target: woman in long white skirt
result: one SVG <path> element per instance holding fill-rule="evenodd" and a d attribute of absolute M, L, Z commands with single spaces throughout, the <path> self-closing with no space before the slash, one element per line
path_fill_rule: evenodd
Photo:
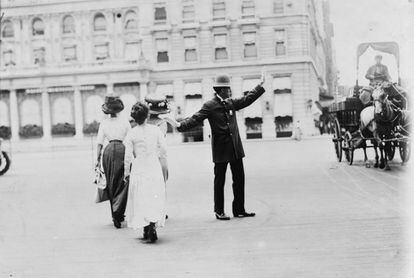
<path fill-rule="evenodd" d="M 132 107 L 131 116 L 137 124 L 127 135 L 124 140 L 125 150 L 124 168 L 125 170 L 125 178 L 129 185 L 128 198 L 126 212 L 126 219 L 128 227 L 135 229 L 144 228 L 144 234 L 143 239 L 154 243 L 158 239 L 156 229 L 158 227 L 163 227 L 165 223 L 165 207 L 166 197 L 165 188 L 168 175 L 167 155 L 165 138 L 161 131 L 158 127 L 147 124 L 148 112 L 148 108 L 145 104 L 138 102 Z"/>

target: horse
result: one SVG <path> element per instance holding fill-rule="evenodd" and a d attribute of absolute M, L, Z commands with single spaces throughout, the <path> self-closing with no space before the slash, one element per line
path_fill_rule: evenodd
<path fill-rule="evenodd" d="M 399 113 L 400 109 L 391 101 L 388 99 L 388 95 L 382 86 L 378 86 L 373 91 L 372 95 L 373 105 L 367 107 L 361 111 L 360 120 L 360 128 L 359 130 L 362 136 L 372 138 L 371 141 L 373 145 L 375 153 L 375 162 L 374 167 L 389 170 L 391 169 L 388 163 L 388 158 L 387 154 L 390 153 L 392 147 L 391 142 L 394 128 L 400 119 L 401 113 Z M 365 151 L 366 145 L 363 145 L 365 160 L 367 163 L 366 149 Z M 380 160 L 377 150 L 379 146 L 380 152 Z"/>

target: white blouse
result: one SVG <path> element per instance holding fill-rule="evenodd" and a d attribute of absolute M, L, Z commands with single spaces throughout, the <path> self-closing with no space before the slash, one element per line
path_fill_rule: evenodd
<path fill-rule="evenodd" d="M 121 117 L 112 117 L 106 119 L 101 122 L 99 128 L 97 136 L 97 143 L 103 145 L 105 140 L 109 141 L 114 140 L 118 140 L 123 141 L 128 132 L 131 128 L 131 126 L 129 122 L 125 118 Z"/>

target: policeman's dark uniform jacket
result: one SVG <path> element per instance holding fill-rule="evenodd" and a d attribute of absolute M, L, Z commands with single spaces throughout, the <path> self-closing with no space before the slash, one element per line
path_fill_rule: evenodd
<path fill-rule="evenodd" d="M 233 190 L 234 194 L 233 209 L 233 214 L 245 213 L 244 202 L 244 172 L 242 159 L 245 155 L 240 136 L 236 118 L 236 111 L 240 110 L 248 106 L 258 99 L 265 91 L 264 88 L 259 85 L 244 96 L 239 98 L 222 100 L 217 94 L 213 99 L 206 102 L 199 111 L 192 116 L 181 121 L 177 131 L 183 132 L 200 125 L 206 118 L 209 121 L 212 133 L 212 141 L 211 139 L 213 161 L 215 164 L 215 178 L 214 182 L 215 188 L 215 212 L 220 214 L 224 212 L 224 193 L 225 175 L 228 163 L 230 163 L 233 179 Z"/>

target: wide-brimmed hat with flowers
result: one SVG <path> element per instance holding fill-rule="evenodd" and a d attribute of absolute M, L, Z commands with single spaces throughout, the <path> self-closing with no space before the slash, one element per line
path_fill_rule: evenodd
<path fill-rule="evenodd" d="M 155 93 L 151 93 L 145 97 L 145 101 L 147 104 L 149 108 L 149 114 L 156 115 L 162 114 L 166 114 L 170 112 L 170 108 L 169 103 L 166 97 L 160 94 Z"/>
<path fill-rule="evenodd" d="M 115 114 L 120 112 L 124 109 L 124 105 L 121 99 L 117 96 L 106 96 L 105 98 L 105 102 L 102 106 L 102 109 L 103 113 L 108 114 Z"/>

